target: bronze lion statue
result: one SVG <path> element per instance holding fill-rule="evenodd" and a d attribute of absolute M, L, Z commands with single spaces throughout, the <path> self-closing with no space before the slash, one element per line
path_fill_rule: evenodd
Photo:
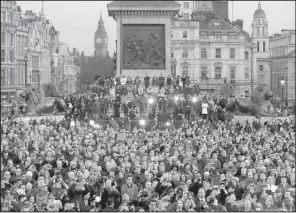
<path fill-rule="evenodd" d="M 21 102 L 25 103 L 26 107 L 27 107 L 28 115 L 33 115 L 48 114 L 55 113 L 53 114 L 65 112 L 67 108 L 67 106 L 64 100 L 60 97 L 59 97 L 55 99 L 45 98 L 41 90 L 38 89 L 31 85 L 28 85 L 25 89 L 18 92 L 19 100 Z"/>
<path fill-rule="evenodd" d="M 274 108 L 270 101 L 273 97 L 274 94 L 266 84 L 262 84 L 255 88 L 250 97 L 250 99 L 240 98 L 236 98 L 235 103 L 237 110 L 242 113 L 246 114 L 250 114 L 254 116 L 259 116 L 257 115 L 264 116 L 277 116 L 274 112 Z"/>

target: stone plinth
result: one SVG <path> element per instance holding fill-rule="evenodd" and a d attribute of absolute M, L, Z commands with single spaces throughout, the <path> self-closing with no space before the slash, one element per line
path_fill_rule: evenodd
<path fill-rule="evenodd" d="M 109 16 L 111 16 L 117 21 L 117 70 L 116 75 L 120 75 L 121 71 L 124 76 L 137 77 L 135 76 L 144 77 L 147 73 L 150 77 L 154 75 L 158 76 L 162 73 L 163 77 L 171 74 L 171 35 L 170 30 L 171 26 L 171 17 L 178 13 L 181 4 L 171 1 L 115 1 L 108 4 L 108 8 Z"/>

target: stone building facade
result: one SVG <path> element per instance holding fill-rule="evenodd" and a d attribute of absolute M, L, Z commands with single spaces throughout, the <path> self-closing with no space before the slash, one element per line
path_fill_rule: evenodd
<path fill-rule="evenodd" d="M 1 1 L 1 100 L 7 100 L 14 99 L 16 90 L 19 85 L 17 78 L 18 74 L 17 73 L 16 52 L 17 24 L 17 6 L 15 1 Z"/>
<path fill-rule="evenodd" d="M 72 53 L 70 50 L 68 44 L 67 44 L 63 42 L 59 42 L 59 48 L 58 63 L 59 71 L 61 74 L 61 81 L 59 81 L 59 91 L 62 93 L 75 93 L 78 89 L 79 78 L 81 73 L 81 67 L 76 63 L 75 58 L 76 57 L 78 53 L 73 51 Z"/>
<path fill-rule="evenodd" d="M 49 28 L 52 26 L 45 17 L 43 6 L 39 15 L 30 10 L 22 12 L 21 8 L 17 5 L 15 1 L 1 1 L 1 98 L 3 99 L 10 100 L 15 98 L 15 92 L 20 89 L 24 88 L 26 84 L 32 84 L 39 87 L 50 82 L 51 75 L 50 60 L 50 45 Z"/>
<path fill-rule="evenodd" d="M 50 83 L 58 88 L 62 81 L 62 77 L 63 73 L 59 69 L 58 63 L 59 59 L 58 49 L 59 45 L 59 33 L 49 21 L 46 17 L 44 12 L 43 3 L 39 14 L 34 13 L 32 10 L 22 11 L 15 1 L 1 1 L 1 100 L 9 101 L 16 98 L 15 93 L 19 90 L 23 89 L 26 85 L 31 84 L 42 90 Z M 77 73 L 79 69 L 75 67 Z"/>
<path fill-rule="evenodd" d="M 278 100 L 286 99 L 291 103 L 295 103 L 295 30 L 282 30 L 280 34 L 275 34 L 270 37 L 269 43 L 270 59 L 269 57 L 270 70 L 270 74 L 271 88 L 275 95 Z M 285 83 L 282 87 L 281 80 L 285 80 Z"/>
<path fill-rule="evenodd" d="M 270 82 L 269 51 L 269 37 L 268 24 L 267 17 L 263 9 L 262 8 L 261 4 L 259 1 L 258 7 L 255 11 L 253 15 L 252 30 L 252 38 L 253 48 L 254 60 L 253 67 L 257 84 L 265 84 L 269 86 L 270 86 Z"/>
<path fill-rule="evenodd" d="M 192 81 L 200 85 L 201 90 L 212 92 L 218 91 L 225 82 L 232 82 L 235 95 L 238 97 L 249 97 L 251 89 L 251 47 L 250 49 L 251 40 L 250 36 L 243 29 L 243 22 L 239 20 L 232 24 L 228 19 L 228 1 L 182 1 L 179 14 L 172 19 L 171 30 L 171 39 L 172 65 L 172 70 L 177 72 L 174 74 L 182 76 L 188 75 Z"/>

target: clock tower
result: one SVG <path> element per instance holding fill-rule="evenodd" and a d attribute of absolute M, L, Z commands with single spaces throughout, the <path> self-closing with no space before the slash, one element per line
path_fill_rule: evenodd
<path fill-rule="evenodd" d="M 94 52 L 95 57 L 105 57 L 106 55 L 108 43 L 108 36 L 104 26 L 104 22 L 102 17 L 102 13 L 101 11 L 100 18 L 100 19 L 98 23 L 98 27 L 95 33 L 94 38 L 94 42 L 95 54 Z"/>

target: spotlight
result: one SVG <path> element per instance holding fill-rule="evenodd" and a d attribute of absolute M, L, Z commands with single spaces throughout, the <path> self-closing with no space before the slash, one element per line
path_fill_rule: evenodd
<path fill-rule="evenodd" d="M 139 121 L 139 124 L 143 126 L 145 125 L 146 121 L 142 119 L 142 120 Z"/>
<path fill-rule="evenodd" d="M 166 122 L 166 125 L 169 126 L 170 126 L 170 122 Z"/>
<path fill-rule="evenodd" d="M 180 99 L 178 98 L 180 97 L 176 96 L 174 97 L 175 101 L 178 101 Z"/>
<path fill-rule="evenodd" d="M 75 126 L 75 121 L 71 121 L 70 126 L 73 127 Z"/>
<path fill-rule="evenodd" d="M 94 124 L 94 120 L 90 120 L 89 123 L 92 127 Z"/>
<path fill-rule="evenodd" d="M 192 98 L 193 103 L 197 102 L 197 98 L 195 97 Z"/>
<path fill-rule="evenodd" d="M 151 97 L 148 101 L 149 104 L 152 104 L 154 101 Z"/>

